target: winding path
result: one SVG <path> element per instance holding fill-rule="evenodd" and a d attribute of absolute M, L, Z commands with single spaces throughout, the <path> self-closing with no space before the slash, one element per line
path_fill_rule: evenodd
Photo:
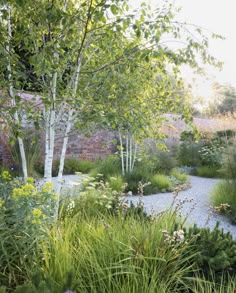
<path fill-rule="evenodd" d="M 182 208 L 181 213 L 184 217 L 188 216 L 187 223 L 191 224 L 196 223 L 200 227 L 206 226 L 213 229 L 216 223 L 219 222 L 221 228 L 232 233 L 233 236 L 236 240 L 236 225 L 232 225 L 226 217 L 222 216 L 215 212 L 210 212 L 211 201 L 210 200 L 211 192 L 214 187 L 220 180 L 218 179 L 203 178 L 194 176 L 190 176 L 191 188 L 187 190 L 183 191 L 179 193 L 177 201 L 175 202 L 175 206 L 180 201 L 185 201 L 187 198 L 187 202 L 184 203 Z M 144 205 L 145 210 L 149 213 L 158 213 L 165 210 L 169 208 L 173 202 L 174 197 L 173 193 L 162 193 L 164 194 L 159 194 L 144 196 L 142 200 Z M 133 195 L 132 197 L 128 197 L 128 200 L 131 201 L 136 205 L 139 199 Z"/>
<path fill-rule="evenodd" d="M 229 220 L 225 217 L 215 212 L 210 209 L 211 204 L 210 195 L 211 197 L 211 192 L 214 187 L 221 180 L 217 179 L 203 178 L 194 176 L 190 176 L 191 188 L 188 189 L 179 193 L 178 198 L 179 199 L 175 202 L 175 206 L 179 201 L 183 201 L 188 200 L 183 205 L 181 212 L 182 216 L 184 217 L 188 216 L 187 221 L 188 224 L 192 224 L 196 223 L 199 227 L 203 227 L 207 226 L 213 229 L 218 221 L 220 223 L 220 227 L 227 231 L 231 232 L 234 238 L 236 239 L 236 225 L 232 225 Z M 143 196 L 142 200 L 144 205 L 145 210 L 150 214 L 153 213 L 158 213 L 167 209 L 172 205 L 174 198 L 174 193 L 162 193 L 160 194 L 151 195 L 147 196 Z M 64 183 L 64 188 L 68 189 L 72 191 L 76 184 L 81 181 L 81 177 L 86 177 L 86 175 L 67 175 L 63 177 Z M 136 196 L 127 197 L 128 201 L 137 204 L 140 199 Z M 55 184 L 56 186 L 56 179 L 54 178 Z"/>

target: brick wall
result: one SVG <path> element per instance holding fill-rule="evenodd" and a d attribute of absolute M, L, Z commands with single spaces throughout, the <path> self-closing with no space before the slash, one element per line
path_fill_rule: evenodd
<path fill-rule="evenodd" d="M 69 136 L 68 144 L 67 149 L 66 156 L 69 157 L 74 156 L 72 157 L 93 161 L 99 159 L 103 159 L 116 151 L 116 133 L 104 130 L 100 130 L 93 134 L 94 135 L 88 136 L 82 135 L 75 132 Z M 60 155 L 63 138 L 58 137 L 60 138 L 56 138 L 55 149 L 55 159 L 59 159 Z"/>
<path fill-rule="evenodd" d="M 92 160 L 103 159 L 116 151 L 116 133 L 104 130 L 100 130 L 90 136 L 81 135 L 75 132 L 69 136 L 68 144 L 67 148 L 66 157 L 74 157 L 78 159 Z M 12 166 L 13 162 L 9 150 L 9 145 L 7 145 L 7 138 L 0 132 L 0 165 Z M 55 145 L 55 160 L 60 158 L 60 156 L 63 139 L 60 135 L 56 138 Z M 42 146 L 42 158 L 44 153 L 44 143 L 42 138 L 41 144 Z"/>
<path fill-rule="evenodd" d="M 12 157 L 10 151 L 8 143 L 7 145 L 8 140 L 7 136 L 0 132 L 0 166 L 11 166 L 13 163 Z"/>

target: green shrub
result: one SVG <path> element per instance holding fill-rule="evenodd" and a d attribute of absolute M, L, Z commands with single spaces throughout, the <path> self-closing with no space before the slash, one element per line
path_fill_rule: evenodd
<path fill-rule="evenodd" d="M 94 168 L 95 164 L 95 163 L 90 161 L 84 160 L 80 160 L 73 158 L 67 158 L 66 160 L 65 158 L 63 174 L 75 174 L 75 172 L 80 172 L 86 174 L 88 173 Z M 57 160 L 54 168 L 53 173 L 54 173 L 56 177 L 58 172 L 60 162 L 61 161 Z"/>
<path fill-rule="evenodd" d="M 236 140 L 235 138 L 230 142 L 228 142 L 227 146 L 225 149 L 223 156 L 223 165 L 220 171 L 224 176 L 224 177 L 229 179 L 236 180 Z"/>
<path fill-rule="evenodd" d="M 213 189 L 212 194 L 212 202 L 215 207 L 218 207 L 219 212 L 225 213 L 235 224 L 236 222 L 236 186 L 234 181 L 225 181 L 218 183 L 216 187 Z M 227 204 L 231 207 L 225 209 L 223 205 Z"/>
<path fill-rule="evenodd" d="M 199 151 L 201 159 L 201 165 L 206 166 L 214 167 L 218 167 L 219 168 L 222 164 L 222 157 L 224 149 L 223 143 L 222 143 L 217 139 L 211 139 L 213 140 L 206 141 Z"/>
<path fill-rule="evenodd" d="M 114 190 L 118 192 L 122 192 L 124 189 L 124 181 L 121 175 L 116 175 L 118 176 L 112 176 L 108 178 L 108 180 L 109 184 L 113 191 Z"/>
<path fill-rule="evenodd" d="M 178 144 L 177 155 L 177 159 L 180 166 L 197 166 L 201 165 L 201 157 L 200 152 L 199 152 L 203 144 L 202 142 L 195 143 L 194 141 L 183 141 L 185 142 L 180 142 L 179 146 Z"/>
<path fill-rule="evenodd" d="M 95 216 L 99 214 L 116 213 L 119 208 L 122 208 L 123 204 L 123 194 L 124 184 L 122 178 L 123 177 L 111 178 L 111 184 L 109 181 L 105 182 L 102 180 L 98 181 L 98 179 L 93 177 L 88 176 L 84 179 L 82 183 L 83 187 L 79 192 L 79 197 L 76 190 L 74 191 L 74 195 L 68 197 L 64 196 L 61 207 L 60 212 L 61 217 L 64 218 L 68 210 L 71 215 L 75 214 L 79 211 L 84 213 L 84 215 L 89 216 Z M 73 203 L 71 207 L 70 206 L 71 197 L 73 198 Z"/>
<path fill-rule="evenodd" d="M 170 189 L 171 187 L 171 183 L 170 179 L 166 176 L 161 174 L 158 174 L 154 175 L 151 179 L 151 185 L 156 188 L 160 191 L 166 191 Z"/>
<path fill-rule="evenodd" d="M 235 274 L 236 258 L 235 254 L 236 244 L 229 233 L 225 234 L 216 227 L 212 232 L 208 229 L 200 229 L 196 227 L 185 229 L 185 233 L 178 229 L 179 221 L 175 213 L 167 212 L 155 217 L 147 217 L 140 202 L 136 208 L 132 204 L 129 209 L 122 198 L 122 194 L 112 190 L 108 183 L 98 182 L 91 179 L 86 188 L 79 196 L 64 198 L 60 211 L 60 220 L 54 225 L 51 221 L 50 213 L 53 209 L 47 200 L 53 198 L 50 184 L 43 187 L 41 191 L 37 191 L 32 183 L 23 184 L 15 181 L 11 187 L 11 178 L 6 173 L 1 176 L 0 186 L 3 194 L 9 194 L 16 198 L 13 211 L 14 217 L 6 213 L 7 207 L 6 202 L 8 197 L 2 197 L 0 213 L 0 282 L 7 287 L 7 291 L 1 287 L 0 292 L 37 293 L 44 292 L 53 293 L 70 291 L 77 292 L 142 292 L 146 293 L 151 292 L 192 292 L 193 287 L 202 290 L 197 292 L 209 292 L 204 289 L 218 288 L 216 281 L 210 282 L 208 277 L 211 272 L 221 276 L 224 272 Z M 220 287 L 230 291 L 233 287 L 229 277 L 226 281 L 223 274 Z M 46 218 L 39 215 L 32 215 L 32 208 L 36 205 L 45 212 Z M 28 216 L 21 218 L 20 214 L 26 212 Z"/>
<path fill-rule="evenodd" d="M 77 173 L 75 172 L 80 172 L 84 174 L 88 174 L 95 166 L 95 162 L 90 161 L 86 160 L 79 160 L 75 158 L 66 158 L 64 162 L 64 167 L 63 174 L 65 175 L 69 175 Z M 52 173 L 53 176 L 57 176 L 59 168 L 60 160 L 56 160 L 54 163 Z M 37 164 L 36 166 L 36 170 L 39 174 L 43 175 L 44 173 L 44 166 L 41 164 Z"/>
<path fill-rule="evenodd" d="M 115 176 L 119 174 L 121 174 L 121 168 L 119 158 L 115 156 L 110 156 L 105 159 L 106 160 L 98 161 L 96 162 L 93 170 L 91 170 L 90 175 L 92 176 L 96 176 L 96 174 L 102 174 L 104 180 L 109 180 L 107 179 L 111 176 Z"/>
<path fill-rule="evenodd" d="M 226 233 L 221 229 L 219 227 L 219 222 L 212 231 L 208 228 L 199 228 L 195 225 L 186 230 L 185 231 L 185 239 L 192 244 L 187 248 L 189 254 L 194 255 L 193 261 L 193 265 L 197 265 L 196 268 L 200 270 L 206 277 L 210 277 L 212 273 L 221 275 L 227 272 L 231 274 L 236 274 L 236 241 L 232 239 L 232 235 L 228 232 Z"/>
<path fill-rule="evenodd" d="M 13 286 L 20 283 L 26 279 L 29 272 L 33 267 L 36 256 L 36 243 L 45 236 L 45 226 L 52 222 L 55 202 L 54 203 L 55 194 L 53 193 L 51 183 L 46 183 L 41 189 L 37 189 L 30 178 L 24 183 L 17 179 L 12 180 L 5 171 L 0 177 L 0 281 L 0 285 Z"/>
<path fill-rule="evenodd" d="M 138 188 L 139 182 L 142 182 L 144 184 L 150 181 L 152 174 L 148 168 L 146 170 L 145 168 L 143 169 L 139 164 L 138 167 L 137 165 L 131 173 L 129 173 L 125 174 L 124 179 L 124 181 L 128 184 L 126 188 L 126 191 L 131 191 L 135 194 L 139 193 L 138 192 Z"/>
<path fill-rule="evenodd" d="M 157 153 L 157 157 L 155 164 L 153 171 L 155 173 L 163 173 L 167 175 L 169 174 L 171 170 L 177 166 L 177 162 L 173 154 L 173 153 L 166 151 L 158 151 Z M 150 160 L 153 160 L 151 157 Z"/>
<path fill-rule="evenodd" d="M 188 178 L 187 174 L 184 173 L 175 168 L 173 170 L 172 168 L 170 175 L 176 178 L 176 180 L 182 184 L 187 182 Z"/>
<path fill-rule="evenodd" d="M 219 171 L 219 167 L 209 166 L 200 166 L 196 168 L 195 172 L 197 176 L 209 178 L 218 178 L 222 177 L 222 176 Z"/>

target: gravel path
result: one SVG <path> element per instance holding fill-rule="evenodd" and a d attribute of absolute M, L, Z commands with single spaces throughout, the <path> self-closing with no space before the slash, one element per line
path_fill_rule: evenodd
<path fill-rule="evenodd" d="M 184 217 L 188 215 L 187 222 L 189 224 L 196 223 L 200 227 L 208 226 L 212 229 L 218 221 L 220 223 L 220 227 L 227 231 L 231 232 L 234 238 L 236 239 L 236 225 L 232 225 L 227 218 L 218 214 L 214 212 L 209 216 L 209 209 L 211 205 L 210 198 L 210 194 L 215 185 L 220 181 L 219 179 L 199 178 L 201 177 L 190 176 L 191 184 L 191 188 L 187 190 L 183 191 L 179 193 L 177 202 L 175 204 L 180 200 L 191 200 L 193 201 L 184 203 L 182 208 L 181 213 Z M 143 197 L 143 202 L 145 210 L 149 213 L 158 213 L 165 210 L 169 208 L 173 202 L 174 197 L 173 193 L 164 193 L 162 194 L 158 194 L 146 196 Z M 135 204 L 139 201 L 138 197 L 132 196 L 127 199 Z"/>
<path fill-rule="evenodd" d="M 192 224 L 196 223 L 200 227 L 206 226 L 213 229 L 216 223 L 219 222 L 221 228 L 232 233 L 233 236 L 236 240 L 236 225 L 231 224 L 226 217 L 222 216 L 215 212 L 210 213 L 210 206 L 211 206 L 210 197 L 211 192 L 214 187 L 221 180 L 217 179 L 203 178 L 194 176 L 190 176 L 191 187 L 187 190 L 180 192 L 178 196 L 178 200 L 176 201 L 175 206 L 179 201 L 183 201 L 188 200 L 183 205 L 181 212 L 182 216 L 184 217 L 188 216 L 187 221 L 188 224 Z M 174 193 L 161 193 L 163 194 L 158 194 L 146 196 L 142 198 L 145 210 L 149 213 L 158 213 L 165 210 L 169 208 L 173 202 L 174 197 Z M 76 186 L 82 179 L 88 175 L 67 175 L 63 177 L 64 182 L 63 188 L 72 192 Z M 129 202 L 136 204 L 140 199 L 136 196 L 129 196 L 127 198 Z M 56 178 L 53 178 L 53 182 L 56 183 Z M 209 212 L 211 217 L 209 219 Z"/>

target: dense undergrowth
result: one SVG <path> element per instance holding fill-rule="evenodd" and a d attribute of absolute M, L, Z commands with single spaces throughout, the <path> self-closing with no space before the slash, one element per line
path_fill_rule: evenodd
<path fill-rule="evenodd" d="M 122 193 L 114 191 L 107 182 L 89 182 L 79 197 L 64 197 L 60 207 L 60 217 L 56 223 L 53 217 L 54 194 L 49 183 L 37 190 L 32 181 L 25 183 L 11 179 L 5 172 L 1 177 L 0 194 L 1 198 L 0 261 L 0 278 L 1 292 L 80 292 L 211 292 L 215 290 L 221 292 L 234 292 L 236 264 L 235 254 L 236 244 L 229 233 L 225 234 L 216 227 L 214 231 L 194 227 L 184 228 L 178 215 L 178 210 L 165 212 L 154 217 L 146 214 L 143 209 L 141 198 L 137 207 L 128 206 Z"/>

